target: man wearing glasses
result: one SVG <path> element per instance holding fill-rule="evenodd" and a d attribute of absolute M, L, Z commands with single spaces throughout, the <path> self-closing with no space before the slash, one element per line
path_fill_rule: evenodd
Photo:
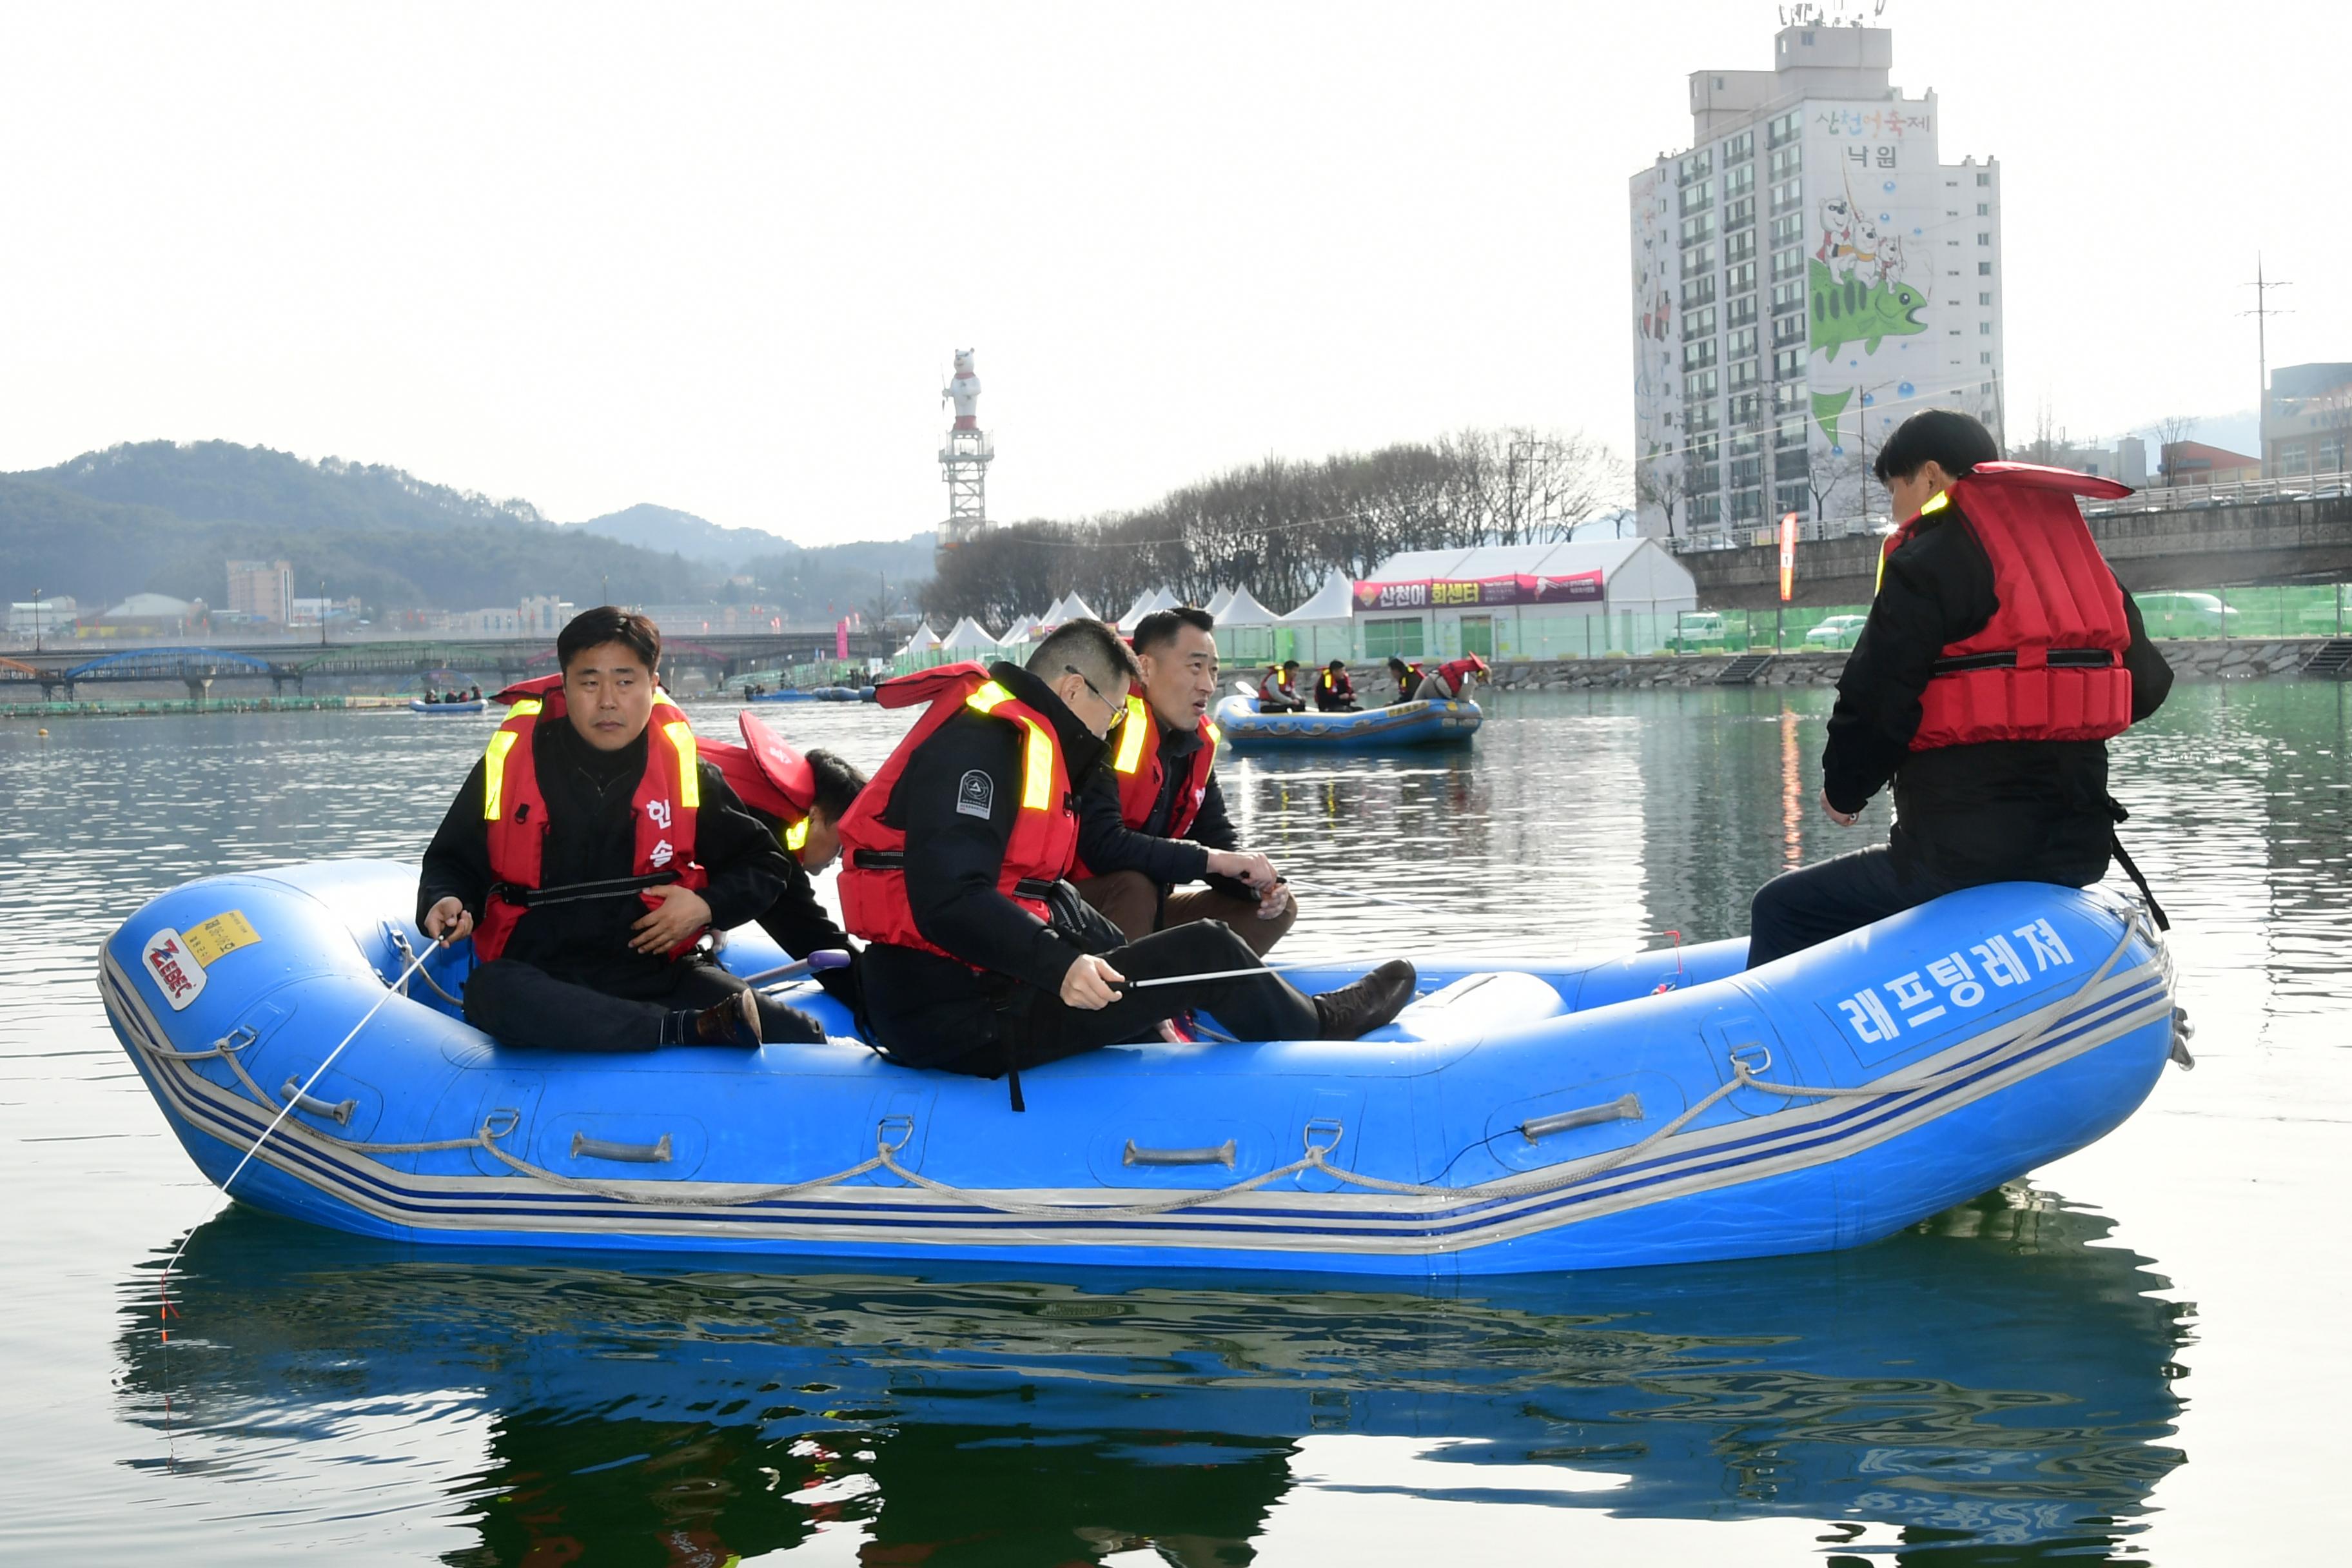
<path fill-rule="evenodd" d="M 1140 671 L 1132 652 L 1111 626 L 1085 619 L 1060 626 L 1020 666 L 951 665 L 884 684 L 883 706 L 929 706 L 842 822 L 841 900 L 848 931 L 870 943 L 860 960 L 861 1021 L 870 1043 L 894 1062 L 992 1077 L 1011 1071 L 1016 1108 L 1019 1070 L 1112 1044 L 1152 1037 L 1161 1021 L 1204 1008 L 1241 1039 L 1353 1038 L 1390 1020 L 1413 995 L 1413 967 L 1395 960 L 1350 985 L 1309 998 L 1269 971 L 1223 921 L 1196 921 L 1129 942 L 1064 880 L 1075 864 L 1080 826 L 1076 799 L 1106 755 L 1106 739 L 1127 716 L 1126 696 Z M 1136 990 L 1132 981 L 1191 975 L 1222 976 Z"/>

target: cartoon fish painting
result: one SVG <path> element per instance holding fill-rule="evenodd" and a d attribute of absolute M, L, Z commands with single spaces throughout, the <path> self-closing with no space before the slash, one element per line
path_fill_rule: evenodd
<path fill-rule="evenodd" d="M 1847 343 L 1863 342 L 1866 353 L 1875 353 L 1885 338 L 1921 334 L 1927 327 L 1918 317 L 1929 301 L 1915 289 L 1898 282 L 1870 285 L 1855 275 L 1840 279 L 1827 264 L 1815 260 L 1808 262 L 1811 300 L 1811 349 L 1833 359 Z"/>

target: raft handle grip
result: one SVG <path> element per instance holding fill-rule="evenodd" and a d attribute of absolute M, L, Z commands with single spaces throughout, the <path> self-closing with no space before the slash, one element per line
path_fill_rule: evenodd
<path fill-rule="evenodd" d="M 1159 1149 L 1139 1147 L 1131 1138 L 1126 1142 L 1122 1163 L 1130 1166 L 1174 1166 L 1205 1164 L 1221 1164 L 1230 1169 L 1234 1166 L 1236 1152 L 1236 1142 L 1230 1138 L 1220 1145 L 1188 1149 Z"/>
<path fill-rule="evenodd" d="M 281 1087 L 279 1092 L 295 1109 L 311 1116 L 331 1120 L 340 1125 L 348 1125 L 357 1107 L 355 1099 L 347 1099 L 338 1103 L 329 1102 L 301 1092 L 300 1080 L 290 1076 Z"/>
<path fill-rule="evenodd" d="M 571 1147 L 572 1158 L 589 1158 L 617 1162 L 645 1163 L 669 1163 L 672 1158 L 672 1138 L 666 1131 L 655 1144 L 631 1144 L 595 1139 L 575 1130 Z"/>
<path fill-rule="evenodd" d="M 1526 1121 L 1520 1124 L 1519 1131 L 1528 1143 L 1534 1143 L 1549 1135 L 1577 1128 L 1622 1120 L 1638 1121 L 1643 1119 L 1643 1110 L 1636 1094 L 1627 1093 L 1613 1101 Z"/>

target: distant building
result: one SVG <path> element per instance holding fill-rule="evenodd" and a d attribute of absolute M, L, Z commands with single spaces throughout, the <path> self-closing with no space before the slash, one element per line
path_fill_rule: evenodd
<path fill-rule="evenodd" d="M 9 603 L 6 629 L 13 636 L 33 636 L 37 631 L 44 635 L 62 631 L 68 632 L 79 613 L 78 601 L 71 595 L 49 595 L 35 600 Z"/>
<path fill-rule="evenodd" d="M 1633 457 L 1643 534 L 1687 536 L 1753 529 L 1789 510 L 1809 519 L 1860 517 L 1872 502 L 1868 460 L 1900 420 L 1929 405 L 1963 408 L 2001 434 L 2002 341 L 2000 166 L 1994 162 L 1940 163 L 1936 94 L 1912 100 L 1891 85 L 1892 32 L 1883 28 L 1797 25 L 1776 33 L 1772 70 L 1699 71 L 1688 78 L 1694 143 L 1631 179 L 1636 416 Z"/>
<path fill-rule="evenodd" d="M 2145 488 L 2149 482 L 2147 445 L 2139 437 L 2126 436 L 2111 447 L 2060 439 L 2049 443 L 2039 442 L 2010 455 L 2019 459 L 2057 467 L 2119 481 L 2135 489 Z"/>
<path fill-rule="evenodd" d="M 518 637 L 522 635 L 522 612 L 518 608 L 491 607 L 462 612 L 454 612 L 449 616 L 448 629 L 458 635 L 475 637 Z"/>
<path fill-rule="evenodd" d="M 2265 477 L 2283 479 L 2343 472 L 2352 467 L 2347 458 L 2347 438 L 2352 437 L 2352 363 L 2322 363 L 2273 369 L 2260 426 Z"/>
<path fill-rule="evenodd" d="M 2203 486 L 2250 482 L 2263 478 L 2263 463 L 2258 458 L 2197 442 L 2184 441 L 2167 444 L 2162 450 L 2165 479 L 2168 485 Z"/>
<path fill-rule="evenodd" d="M 552 595 L 525 596 L 520 606 L 519 623 L 521 634 L 556 636 L 576 614 L 575 605 Z"/>
<path fill-rule="evenodd" d="M 362 613 L 362 602 L 356 595 L 340 599 L 315 597 L 298 597 L 291 600 L 289 616 L 286 624 L 290 627 L 308 627 L 315 629 L 323 622 L 329 624 L 356 621 Z"/>
<path fill-rule="evenodd" d="M 287 562 L 232 561 L 226 563 L 228 595 L 226 607 L 233 615 L 279 627 L 291 625 L 293 600 L 291 564 Z"/>
<path fill-rule="evenodd" d="M 207 609 L 202 600 L 187 601 L 159 594 L 138 594 L 101 613 L 83 617 L 73 628 L 76 637 L 176 637 L 205 629 Z"/>

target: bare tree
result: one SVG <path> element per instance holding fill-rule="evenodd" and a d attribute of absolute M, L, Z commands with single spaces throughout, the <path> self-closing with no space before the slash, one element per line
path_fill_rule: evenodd
<path fill-rule="evenodd" d="M 2177 482 L 2174 474 L 2173 448 L 2183 441 L 2199 421 L 2191 417 L 2176 414 L 2164 416 L 2156 421 L 2153 429 L 2158 442 L 2158 463 L 2168 487 Z"/>

